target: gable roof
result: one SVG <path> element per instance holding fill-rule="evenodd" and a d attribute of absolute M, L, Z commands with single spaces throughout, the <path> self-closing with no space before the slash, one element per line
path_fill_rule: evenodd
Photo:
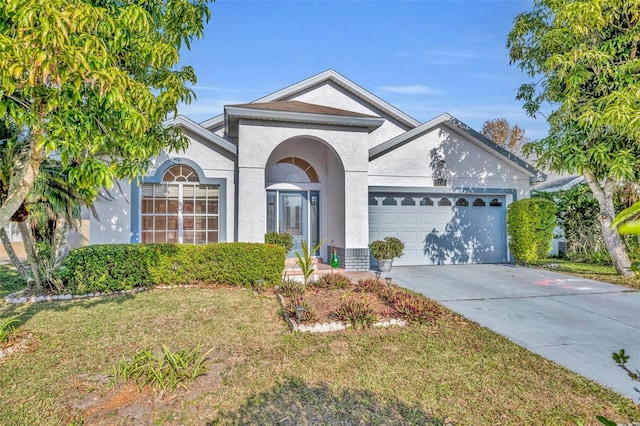
<path fill-rule="evenodd" d="M 387 114 L 406 126 L 412 128 L 419 126 L 420 122 L 351 81 L 334 70 L 330 69 L 251 102 L 251 104 L 274 102 L 275 101 L 283 101 L 302 92 L 321 85 L 328 82 L 332 82 L 353 94 L 372 107 L 381 111 Z M 199 123 L 202 127 L 209 128 L 219 126 L 224 123 L 224 113 Z"/>
<path fill-rule="evenodd" d="M 528 163 L 454 117 L 448 113 L 444 113 L 427 122 L 396 137 L 374 147 L 369 150 L 369 161 L 373 160 L 382 156 L 400 146 L 430 131 L 439 125 L 443 125 L 452 130 L 468 138 L 473 142 L 486 149 L 493 152 L 497 156 L 520 169 L 531 177 L 532 181 L 544 181 L 547 176 Z"/>

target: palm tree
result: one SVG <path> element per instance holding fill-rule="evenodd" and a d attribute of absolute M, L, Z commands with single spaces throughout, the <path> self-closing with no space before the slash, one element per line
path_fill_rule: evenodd
<path fill-rule="evenodd" d="M 40 279 L 41 283 L 53 290 L 59 290 L 57 281 L 54 274 L 60 267 L 65 256 L 67 238 L 69 231 L 78 229 L 81 222 L 81 215 L 82 207 L 87 207 L 96 215 L 93 205 L 93 201 L 96 196 L 95 190 L 77 188 L 70 184 L 69 175 L 70 167 L 64 167 L 58 159 L 49 158 L 44 160 L 40 167 L 39 175 L 25 202 L 29 214 L 30 224 L 30 234 L 27 238 L 32 238 L 39 277 L 33 279 Z"/>
<path fill-rule="evenodd" d="M 4 228 L 0 229 L 0 238 L 12 262 L 27 281 L 30 289 L 37 293 L 45 288 L 52 290 L 60 290 L 58 281 L 55 277 L 55 272 L 61 266 L 65 251 L 68 232 L 77 228 L 81 221 L 81 211 L 83 206 L 89 207 L 95 216 L 95 211 L 92 206 L 97 190 L 75 188 L 69 181 L 69 172 L 72 167 L 65 167 L 59 159 L 51 155 L 41 163 L 39 175 L 31 191 L 16 213 L 12 216 L 11 221 L 17 224 L 22 237 L 30 270 L 19 260 L 14 251 Z M 20 138 L 12 137 L 17 134 L 16 129 L 0 128 L 0 148 L 0 201 L 9 191 L 11 165 L 22 153 L 25 144 L 21 143 Z"/>

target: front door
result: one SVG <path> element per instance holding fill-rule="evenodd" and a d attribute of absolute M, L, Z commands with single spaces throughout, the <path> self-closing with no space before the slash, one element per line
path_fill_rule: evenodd
<path fill-rule="evenodd" d="M 287 233 L 292 235 L 294 244 L 292 248 L 287 254 L 287 258 L 294 258 L 296 252 L 302 253 L 302 242 L 306 241 L 310 251 L 318 242 L 319 226 L 319 191 L 267 191 L 267 232 Z M 316 251 L 313 255 L 319 255 Z"/>
<path fill-rule="evenodd" d="M 294 245 L 291 251 L 287 253 L 287 257 L 295 257 L 295 252 L 302 253 L 302 241 L 307 241 L 308 237 L 307 230 L 307 192 L 280 192 L 279 197 L 279 233 L 287 233 L 293 236 Z"/>

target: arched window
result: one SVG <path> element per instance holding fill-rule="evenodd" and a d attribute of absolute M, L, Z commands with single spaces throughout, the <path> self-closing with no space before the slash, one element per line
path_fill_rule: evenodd
<path fill-rule="evenodd" d="M 185 164 L 175 164 L 168 168 L 162 175 L 162 183 L 146 183 L 141 186 L 141 243 L 179 243 L 202 244 L 218 242 L 219 238 L 219 185 L 212 185 L 200 184 L 200 177 L 194 168 Z"/>
<path fill-rule="evenodd" d="M 490 207 L 501 207 L 502 205 L 502 201 L 500 199 L 496 198 L 493 198 L 490 203 Z"/>
<path fill-rule="evenodd" d="M 434 204 L 432 199 L 428 197 L 425 197 L 421 199 L 420 204 L 422 206 L 433 206 Z"/>
<path fill-rule="evenodd" d="M 389 206 L 393 205 L 393 206 L 397 205 L 397 202 L 395 198 L 390 196 L 387 196 L 383 201 L 382 205 Z"/>
<path fill-rule="evenodd" d="M 473 202 L 473 206 L 476 207 L 482 206 L 486 206 L 486 205 L 485 201 L 481 198 L 476 198 Z"/>
<path fill-rule="evenodd" d="M 415 201 L 413 197 L 406 197 L 401 201 L 401 205 L 404 206 L 415 206 Z"/>
<path fill-rule="evenodd" d="M 458 206 L 465 206 L 465 207 L 469 205 L 467 199 L 463 198 L 458 198 L 455 205 Z"/>
<path fill-rule="evenodd" d="M 450 206 L 452 205 L 451 201 L 447 198 L 441 198 L 438 202 L 438 206 Z"/>
<path fill-rule="evenodd" d="M 164 173 L 162 180 L 164 182 L 200 182 L 196 171 L 191 167 L 183 164 L 179 164 L 171 167 Z"/>
<path fill-rule="evenodd" d="M 313 166 L 305 160 L 297 157 L 287 157 L 280 160 L 273 166 L 269 170 L 267 176 L 267 182 L 272 183 L 319 183 L 318 175 Z"/>

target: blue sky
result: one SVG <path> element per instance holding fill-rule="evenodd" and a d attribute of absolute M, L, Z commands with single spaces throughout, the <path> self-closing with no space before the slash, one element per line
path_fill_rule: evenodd
<path fill-rule="evenodd" d="M 533 119 L 526 116 L 515 97 L 518 86 L 529 79 L 516 67 L 509 65 L 506 38 L 516 14 L 532 9 L 533 0 L 365 1 L 341 1 L 219 0 L 211 5 L 212 18 L 205 31 L 205 38 L 194 42 L 191 50 L 182 52 L 181 63 L 194 66 L 199 81 L 194 88 L 198 98 L 192 104 L 180 107 L 179 111 L 198 122 L 222 113 L 224 104 L 245 103 L 331 68 L 420 121 L 424 122 L 446 111 L 479 131 L 487 119 L 502 117 L 524 128 L 529 139 L 546 136 L 547 125 L 543 118 Z"/>

